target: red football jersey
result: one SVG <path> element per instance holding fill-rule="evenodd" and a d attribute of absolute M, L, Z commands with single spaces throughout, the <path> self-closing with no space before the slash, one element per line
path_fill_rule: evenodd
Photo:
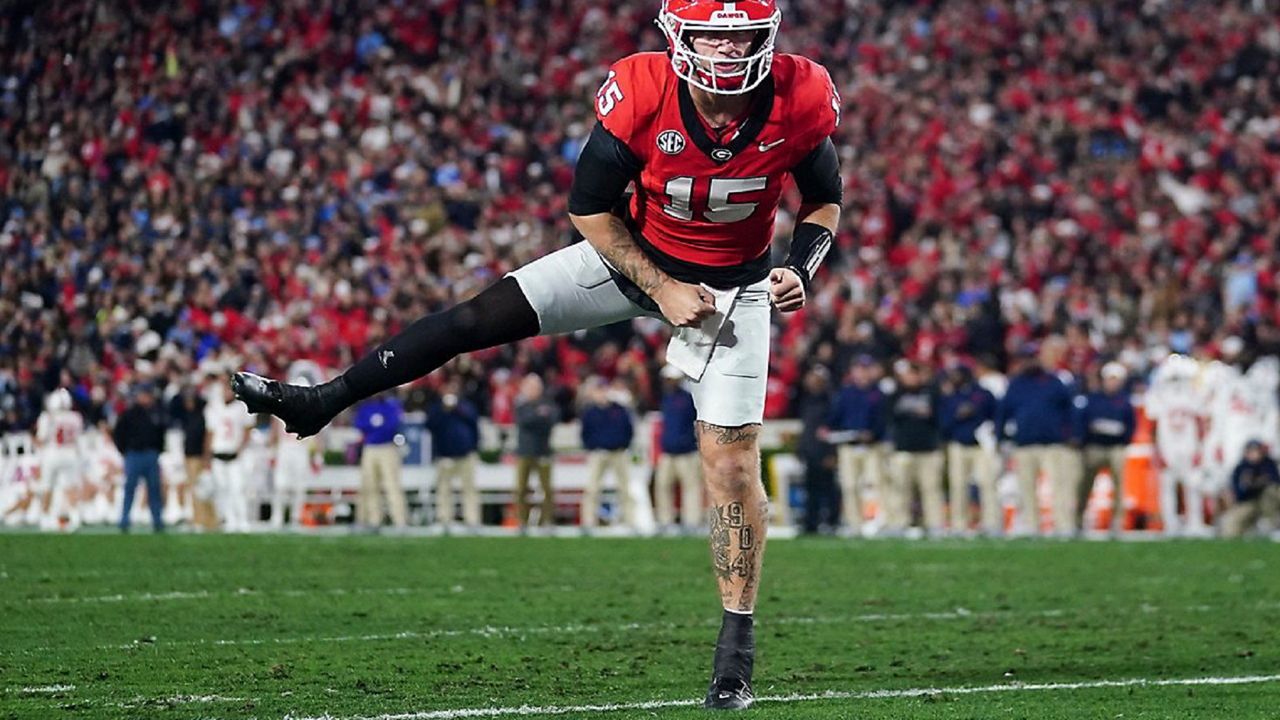
<path fill-rule="evenodd" d="M 834 132 L 839 119 L 839 98 L 825 68 L 801 56 L 779 53 L 774 57 L 770 78 L 761 85 L 749 113 L 738 121 L 736 130 L 718 142 L 697 113 L 687 86 L 675 74 L 665 53 L 637 53 L 614 63 L 596 98 L 596 114 L 605 129 L 627 145 L 643 165 L 630 211 L 642 236 L 656 248 L 679 260 L 704 266 L 729 267 L 752 261 L 768 251 L 785 174 Z"/>

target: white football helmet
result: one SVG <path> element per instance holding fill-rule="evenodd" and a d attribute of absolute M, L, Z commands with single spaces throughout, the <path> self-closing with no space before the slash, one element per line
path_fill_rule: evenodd
<path fill-rule="evenodd" d="M 46 409 L 51 412 L 58 412 L 70 410 L 73 405 L 70 393 L 64 388 L 57 388 L 46 397 Z"/>
<path fill-rule="evenodd" d="M 741 2 L 721 2 L 714 0 L 663 0 L 657 23 L 667 38 L 669 55 L 674 72 L 692 85 L 710 93 L 732 95 L 749 93 L 768 77 L 774 53 L 776 37 L 781 21 L 781 12 L 775 0 L 749 0 Z M 731 59 L 699 54 L 694 51 L 690 33 L 736 31 L 755 30 L 756 36 L 747 55 Z"/>

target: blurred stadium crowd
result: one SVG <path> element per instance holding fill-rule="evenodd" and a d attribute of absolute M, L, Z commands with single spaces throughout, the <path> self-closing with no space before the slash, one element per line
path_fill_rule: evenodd
<path fill-rule="evenodd" d="M 0 72 L 0 432 L 32 430 L 49 391 L 66 387 L 91 423 L 116 418 L 132 383 L 153 380 L 171 397 L 203 367 L 280 374 L 298 358 L 337 371 L 413 319 L 469 296 L 502 274 L 572 240 L 564 207 L 576 155 L 593 122 L 589 103 L 608 63 L 629 51 L 662 49 L 652 2 L 388 2 L 381 0 L 177 0 L 161 13 L 150 2 L 18 2 L 0 20 L 5 49 Z M 780 46 L 826 64 L 845 102 L 838 138 L 847 190 L 841 233 L 805 311 L 776 319 L 767 416 L 799 416 L 806 373 L 820 366 L 838 385 L 863 355 L 887 369 L 901 359 L 941 372 L 960 366 L 1009 373 L 1028 343 L 1063 344 L 1052 363 L 1086 391 L 1109 360 L 1141 382 L 1169 352 L 1216 360 L 1227 337 L 1241 338 L 1241 364 L 1280 353 L 1280 8 L 1278 2 L 882 2 L 795 0 L 785 4 Z M 512 422 L 509 399 L 523 374 L 539 373 L 570 415 L 578 385 L 590 376 L 624 380 L 641 411 L 658 408 L 667 332 L 656 320 L 475 353 L 425 380 L 408 402 L 424 408 L 443 382 L 459 381 L 462 393 L 497 422 Z"/>

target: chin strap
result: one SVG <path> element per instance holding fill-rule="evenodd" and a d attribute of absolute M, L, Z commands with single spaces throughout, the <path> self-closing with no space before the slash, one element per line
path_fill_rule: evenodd
<path fill-rule="evenodd" d="M 812 279 L 831 247 L 833 239 L 833 233 L 825 227 L 815 223 L 804 222 L 795 227 L 788 257 L 784 265 L 796 272 L 799 276 L 807 293 Z"/>

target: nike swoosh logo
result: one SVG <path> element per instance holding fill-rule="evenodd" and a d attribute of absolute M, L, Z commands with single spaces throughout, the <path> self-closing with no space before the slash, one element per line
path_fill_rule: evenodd
<path fill-rule="evenodd" d="M 763 153 L 785 142 L 785 138 L 782 138 L 770 143 L 763 143 L 763 142 L 758 145 L 758 150 Z"/>

